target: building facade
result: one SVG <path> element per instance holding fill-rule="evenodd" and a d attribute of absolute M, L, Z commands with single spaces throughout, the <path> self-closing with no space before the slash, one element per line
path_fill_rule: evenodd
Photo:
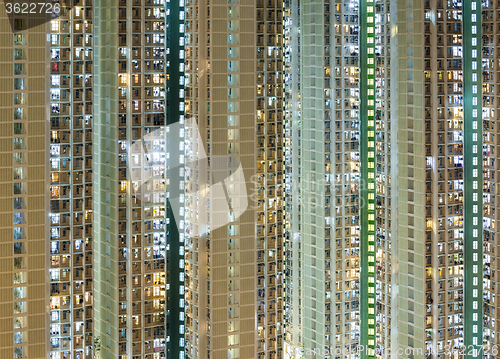
<path fill-rule="evenodd" d="M 59 16 L 49 22 L 50 56 L 49 100 L 50 104 L 50 209 L 48 214 L 50 227 L 50 327 L 50 359 L 77 358 L 93 358 L 94 339 L 93 334 L 93 284 L 93 198 L 92 179 L 93 73 L 93 2 L 76 1 L 66 6 L 62 6 Z"/>
<path fill-rule="evenodd" d="M 0 254 L 0 357 L 5 358 L 46 358 L 49 350 L 49 290 L 48 283 L 49 263 L 48 259 L 50 226 L 47 221 L 48 198 L 46 194 L 50 186 L 49 159 L 49 128 L 47 120 L 49 115 L 49 92 L 46 80 L 49 75 L 49 43 L 47 39 L 48 25 L 44 22 L 29 28 L 27 16 L 10 16 L 8 6 L 4 3 L 0 5 L 0 80 L 1 84 L 0 117 Z"/>
<path fill-rule="evenodd" d="M 286 331 L 287 345 L 285 355 L 296 357 L 313 355 L 318 358 L 346 356 L 377 357 L 398 357 L 398 349 L 410 350 L 416 358 L 424 356 L 424 235 L 422 230 L 424 221 L 423 185 L 424 175 L 422 105 L 423 74 L 422 22 L 423 4 L 413 1 L 388 1 L 304 2 L 287 2 L 286 54 L 287 118 L 287 202 Z"/>
<path fill-rule="evenodd" d="M 185 138 L 186 158 L 211 157 L 211 164 L 187 161 L 185 171 L 184 225 L 186 262 L 185 275 L 186 309 L 186 356 L 190 358 L 282 358 L 283 333 L 282 320 L 283 298 L 283 116 L 282 3 L 278 1 L 209 1 L 195 2 L 187 1 L 185 9 Z M 212 177 L 227 181 L 227 199 L 222 198 L 207 186 Z M 230 172 L 240 164 L 246 180 L 243 186 L 238 186 Z M 228 156 L 228 170 L 221 171 L 214 162 L 218 156 Z"/>
<path fill-rule="evenodd" d="M 494 117 L 495 109 L 494 82 L 496 71 L 493 46 L 498 45 L 492 38 L 497 3 L 467 1 L 462 3 L 425 2 L 425 89 L 427 222 L 426 233 L 427 345 L 442 355 L 451 348 L 466 346 L 469 357 L 494 356 L 497 342 L 495 315 L 495 266 L 494 256 L 495 220 L 495 190 L 492 184 L 495 174 Z"/>
<path fill-rule="evenodd" d="M 495 357 L 498 351 L 495 235 L 496 231 L 496 108 L 498 4 L 490 1 L 394 0 L 228 0 L 145 0 L 74 0 L 62 7 L 61 16 L 28 28 L 28 17 L 9 20 L 6 4 L 0 6 L 0 76 L 2 84 L 0 135 L 0 286 L 0 358 L 117 358 L 121 359 L 204 358 L 363 357 L 408 358 Z"/>
<path fill-rule="evenodd" d="M 165 263 L 166 235 L 166 196 L 165 192 L 166 172 L 165 88 L 165 21 L 166 9 L 164 1 L 123 1 L 100 1 L 95 3 L 94 32 L 96 40 L 94 47 L 94 85 L 95 93 L 93 134 L 94 138 L 93 163 L 95 261 L 94 265 L 95 287 L 94 293 L 95 307 L 94 336 L 100 344 L 98 355 L 102 358 L 165 358 L 165 341 L 166 282 Z"/>

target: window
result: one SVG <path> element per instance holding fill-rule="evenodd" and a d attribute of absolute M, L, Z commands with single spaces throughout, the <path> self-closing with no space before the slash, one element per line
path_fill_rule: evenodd
<path fill-rule="evenodd" d="M 16 332 L 14 336 L 14 343 L 17 344 L 28 342 L 27 341 L 26 337 L 27 333 L 27 332 Z"/>
<path fill-rule="evenodd" d="M 26 298 L 26 295 L 27 291 L 26 287 L 15 287 L 14 290 L 14 299 L 21 299 Z"/>
<path fill-rule="evenodd" d="M 238 140 L 239 138 L 239 130 L 235 129 L 231 129 L 229 130 L 228 131 L 228 140 Z"/>
<path fill-rule="evenodd" d="M 25 358 L 27 357 L 26 348 L 24 347 L 15 347 L 14 352 L 14 358 Z"/>
<path fill-rule="evenodd" d="M 26 146 L 25 139 L 21 137 L 15 137 L 14 140 L 14 149 L 26 149 Z"/>
<path fill-rule="evenodd" d="M 26 28 L 26 20 L 24 19 L 15 19 L 14 22 L 14 29 L 17 31 L 21 30 L 25 30 Z"/>
<path fill-rule="evenodd" d="M 229 115 L 228 118 L 228 126 L 238 126 L 239 124 L 239 116 L 235 115 Z"/>
<path fill-rule="evenodd" d="M 25 85 L 24 80 L 23 78 L 15 78 L 14 81 L 14 89 L 17 90 L 23 90 L 25 89 Z"/>
<path fill-rule="evenodd" d="M 239 329 L 239 321 L 229 321 L 228 324 L 228 332 L 232 332 L 240 330 Z"/>
<path fill-rule="evenodd" d="M 14 216 L 14 224 L 22 224 L 26 222 L 25 220 L 24 213 L 25 212 L 15 212 L 13 218 Z"/>
<path fill-rule="evenodd" d="M 14 65 L 14 74 L 17 75 L 22 75 L 26 74 L 25 68 L 24 65 L 25 64 L 17 63 L 15 64 Z"/>
<path fill-rule="evenodd" d="M 238 35 L 236 34 L 228 34 L 228 44 L 237 44 L 239 43 L 238 39 Z"/>
<path fill-rule="evenodd" d="M 26 194 L 26 188 L 25 183 L 14 183 L 14 194 Z"/>
<path fill-rule="evenodd" d="M 22 227 L 15 227 L 14 230 L 14 239 L 16 240 L 21 239 L 25 239 L 25 235 L 24 228 Z"/>
<path fill-rule="evenodd" d="M 15 49 L 14 52 L 14 60 L 24 60 L 26 59 L 26 55 L 23 49 Z"/>
<path fill-rule="evenodd" d="M 239 317 L 239 309 L 238 307 L 228 308 L 228 318 L 235 318 Z"/>
<path fill-rule="evenodd" d="M 239 358 L 239 348 L 234 348 L 236 349 L 228 349 L 228 359 L 235 359 Z"/>
<path fill-rule="evenodd" d="M 60 86 L 60 76 L 56 75 L 52 75 L 51 78 L 51 85 L 54 86 Z"/>
<path fill-rule="evenodd" d="M 14 160 L 14 164 L 26 164 L 26 160 L 25 155 L 23 152 L 16 152 L 13 154 Z"/>
<path fill-rule="evenodd" d="M 228 112 L 233 113 L 233 112 L 237 112 L 239 111 L 238 108 L 238 103 L 236 102 L 228 102 Z"/>
<path fill-rule="evenodd" d="M 15 108 L 14 111 L 14 119 L 16 120 L 20 119 L 24 119 L 26 118 L 24 112 L 25 111 L 21 108 Z M 13 125 L 16 126 L 16 124 Z M 23 133 L 25 133 L 24 131 Z"/>
<path fill-rule="evenodd" d="M 236 225 L 232 225 L 228 226 L 228 236 L 234 236 L 238 235 L 238 227 L 240 226 Z"/>
<path fill-rule="evenodd" d="M 23 167 L 17 167 L 15 168 L 14 169 L 14 179 L 26 179 L 26 175 L 25 170 Z M 18 208 L 16 206 L 16 201 L 14 204 L 14 208 Z M 26 207 L 21 207 L 24 208 Z M 21 208 L 20 206 L 19 208 Z"/>
<path fill-rule="evenodd" d="M 26 252 L 25 244 L 22 242 L 15 242 L 14 245 L 14 254 L 25 254 Z"/>
<path fill-rule="evenodd" d="M 237 31 L 239 28 L 239 21 L 237 20 L 229 20 L 228 23 L 228 31 Z"/>
<path fill-rule="evenodd" d="M 23 197 L 16 197 L 18 198 L 14 198 L 14 209 L 25 209 L 26 207 L 25 202 Z"/>
<path fill-rule="evenodd" d="M 14 37 L 14 44 L 17 45 L 26 45 L 26 39 L 24 34 L 15 34 Z"/>
<path fill-rule="evenodd" d="M 238 71 L 238 61 L 228 61 L 228 71 L 234 72 L 232 71 Z"/>
<path fill-rule="evenodd" d="M 238 85 L 239 83 L 239 75 L 228 75 L 228 85 Z"/>
<path fill-rule="evenodd" d="M 25 259 L 24 257 L 15 257 L 14 260 L 14 268 L 17 269 L 21 269 L 26 268 Z"/>
<path fill-rule="evenodd" d="M 228 338 L 228 346 L 237 345 L 239 344 L 239 335 L 229 335 Z"/>
<path fill-rule="evenodd" d="M 228 50 L 228 57 L 230 58 L 234 58 L 238 57 L 238 48 L 233 47 L 229 47 Z"/>

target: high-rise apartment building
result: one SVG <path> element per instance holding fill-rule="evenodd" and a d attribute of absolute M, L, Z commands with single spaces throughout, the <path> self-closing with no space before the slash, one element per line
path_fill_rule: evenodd
<path fill-rule="evenodd" d="M 387 342 L 385 356 L 397 357 L 402 352 L 409 357 L 419 358 L 427 355 L 424 345 L 424 311 L 425 293 L 423 281 L 425 271 L 424 254 L 424 213 L 425 209 L 424 196 L 424 125 L 423 104 L 424 100 L 423 87 L 423 2 L 402 0 L 395 3 L 386 3 L 383 8 L 388 10 L 385 37 L 386 49 L 390 51 L 390 58 L 386 60 L 385 70 L 390 80 L 390 89 L 384 90 L 382 82 L 378 91 L 386 94 L 385 100 L 387 112 L 386 119 L 386 151 L 390 151 L 391 156 L 386 157 L 386 173 L 391 175 L 389 180 L 382 175 L 378 183 L 386 183 L 385 212 L 385 224 L 390 231 L 382 239 L 381 247 L 385 238 L 387 254 L 380 262 L 386 266 L 385 280 L 387 298 L 385 312 L 387 322 L 378 321 L 377 325 L 387 325 L 385 331 L 390 338 Z M 384 198 L 380 198 L 381 194 L 377 193 L 382 203 L 376 203 L 384 208 Z M 382 280 L 377 285 L 385 285 Z"/>
<path fill-rule="evenodd" d="M 498 78 L 497 3 L 486 0 L 320 0 L 169 0 L 75 0 L 62 4 L 59 16 L 45 22 L 34 14 L 8 19 L 8 4 L 0 4 L 0 119 L 0 358 L 74 358 L 153 359 L 327 357 L 398 358 L 495 357 L 498 352 L 495 234 L 497 209 L 495 87 Z M 245 183 L 236 175 L 241 168 Z"/>
<path fill-rule="evenodd" d="M 367 356 L 397 356 L 397 349 L 409 350 L 411 357 L 482 356 L 493 357 L 497 351 L 495 261 L 495 120 L 496 39 L 497 3 L 485 1 L 405 1 L 386 2 L 289 3 L 287 60 L 287 96 L 300 100 L 300 106 L 291 100 L 287 109 L 287 149 L 292 165 L 288 167 L 287 236 L 287 292 L 287 343 L 307 349 L 323 349 L 323 337 L 335 336 L 334 345 L 346 348 L 350 328 L 352 341 L 371 348 L 370 335 L 375 334 L 375 352 L 362 352 Z M 316 310 L 318 306 L 316 281 L 322 280 L 321 294 L 328 298 L 328 268 L 314 267 L 318 246 L 326 256 L 328 251 L 313 235 L 317 209 L 305 205 L 320 193 L 327 201 L 329 188 L 335 195 L 328 209 L 337 213 L 332 216 L 336 270 L 336 296 L 346 296 L 354 284 L 355 307 L 350 327 L 347 303 L 338 297 L 333 308 L 335 329 L 318 323 Z M 318 87 L 327 95 L 329 73 L 333 81 L 331 117 L 323 118 L 325 142 L 324 154 L 327 159 L 329 128 L 334 135 L 336 150 L 331 153 L 338 163 L 325 173 L 309 160 L 318 156 L 317 143 L 312 146 L 319 114 L 310 115 L 311 101 L 316 101 L 315 112 L 320 110 Z M 370 277 L 371 255 L 370 198 L 375 200 L 375 246 L 376 278 Z M 322 46 L 333 53 L 325 58 L 325 83 L 317 84 L 314 54 L 319 54 Z M 353 266 L 343 245 L 348 233 L 341 233 L 345 223 L 353 223 Z M 347 217 L 345 167 L 352 170 L 352 216 Z M 322 184 L 321 190 L 310 192 L 318 182 L 308 180 L 319 173 L 332 176 L 335 187 Z M 370 192 L 371 148 L 374 143 L 375 192 Z M 370 314 L 370 282 L 375 281 L 375 311 Z M 330 4 L 335 17 L 332 26 L 325 26 Z M 346 282 L 348 262 L 354 273 L 354 283 Z M 333 44 L 327 47 L 327 30 L 334 34 Z M 343 147 L 351 149 L 352 158 L 343 158 Z M 300 23 L 300 35 L 291 29 Z M 351 136 L 343 126 L 353 125 Z M 329 313 L 327 304 L 321 312 Z M 375 123 L 369 124 L 374 114 Z"/>
<path fill-rule="evenodd" d="M 50 334 L 50 359 L 77 358 L 93 358 L 94 339 L 93 334 L 94 307 L 93 256 L 93 202 L 92 178 L 93 72 L 93 5 L 91 1 L 74 1 L 61 4 L 59 16 L 49 21 L 50 61 L 50 76 L 47 80 L 49 85 L 50 129 L 50 205 L 48 212 L 50 231 L 50 270 L 50 322 L 47 326 Z"/>
<path fill-rule="evenodd" d="M 47 358 L 48 346 L 48 315 L 49 295 L 47 283 L 49 266 L 47 253 L 49 249 L 47 238 L 50 232 L 46 214 L 49 203 L 46 194 L 50 184 L 49 169 L 46 165 L 49 159 L 48 125 L 47 120 L 49 114 L 47 85 L 49 57 L 49 44 L 47 40 L 47 23 L 42 23 L 29 29 L 27 16 L 17 16 L 13 19 L 5 2 L 0 7 L 0 75 L 1 91 L 0 110 L 0 300 L 0 358 Z"/>
<path fill-rule="evenodd" d="M 495 107 L 494 84 L 496 73 L 496 57 L 494 49 L 498 44 L 494 38 L 497 3 L 485 1 L 443 2 L 425 2 L 425 67 L 426 177 L 426 263 L 427 267 L 426 288 L 427 292 L 426 335 L 427 346 L 434 348 L 441 355 L 453 348 L 464 345 L 469 357 L 494 356 L 498 341 L 495 319 L 496 304 L 495 299 L 495 192 Z M 488 350 L 481 351 L 477 350 L 484 343 Z"/>
<path fill-rule="evenodd" d="M 304 2 L 287 2 L 286 62 L 289 72 L 285 75 L 287 90 L 287 159 L 287 260 L 286 273 L 287 289 L 286 356 L 312 355 L 318 358 L 357 355 L 364 357 L 393 357 L 399 348 L 424 352 L 424 326 L 423 185 L 424 172 L 423 165 L 422 81 L 422 23 L 413 19 L 422 19 L 423 3 L 376 1 Z"/>
<path fill-rule="evenodd" d="M 94 6 L 94 86 L 95 92 L 93 133 L 94 139 L 93 166 L 95 259 L 94 264 L 94 336 L 100 342 L 99 354 L 102 359 L 111 358 L 154 359 L 165 358 L 165 320 L 166 280 L 165 265 L 166 231 L 165 191 L 166 173 L 165 86 L 166 8 L 163 0 L 133 1 L 97 1 Z"/>
<path fill-rule="evenodd" d="M 283 334 L 282 318 L 283 302 L 283 100 L 283 57 L 282 2 L 273 0 L 259 1 L 187 1 L 185 5 L 185 138 L 186 158 L 200 158 L 203 152 L 210 157 L 228 157 L 228 168 L 237 167 L 240 162 L 246 179 L 246 185 L 240 188 L 228 172 L 222 173 L 215 163 L 187 162 L 185 172 L 184 232 L 185 238 L 186 357 L 192 358 L 282 358 Z M 218 207 L 220 199 L 208 186 L 213 175 L 227 180 L 227 206 Z M 235 213 L 243 209 L 248 200 L 248 209 L 239 218 Z M 245 191 L 250 195 L 246 200 Z"/>

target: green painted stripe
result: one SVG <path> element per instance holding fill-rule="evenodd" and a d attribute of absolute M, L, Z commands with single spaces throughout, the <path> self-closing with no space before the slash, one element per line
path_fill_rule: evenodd
<path fill-rule="evenodd" d="M 483 342 L 482 337 L 482 264 L 483 260 L 482 243 L 482 112 L 481 31 L 481 2 L 477 0 L 465 0 L 463 4 L 463 71 L 464 93 L 464 117 L 463 121 L 464 135 L 464 249 L 464 343 L 466 350 L 466 358 L 478 358 L 482 357 L 481 347 Z M 476 353 L 471 349 L 477 349 Z"/>
<path fill-rule="evenodd" d="M 375 262 L 376 249 L 375 234 L 376 223 L 375 218 L 375 198 L 376 194 L 375 177 L 375 61 L 374 49 L 375 45 L 374 8 L 374 0 L 361 0 L 360 5 L 359 24 L 360 44 L 360 152 L 361 179 L 360 188 L 361 194 L 360 205 L 361 243 L 360 254 L 361 258 L 360 279 L 360 314 L 361 343 L 362 347 L 361 358 L 375 358 L 376 338 L 376 285 Z"/>
<path fill-rule="evenodd" d="M 169 222 L 166 226 L 168 250 L 166 256 L 167 260 L 166 267 L 166 282 L 168 286 L 166 293 L 167 314 L 166 319 L 166 335 L 171 338 L 166 344 L 166 358 L 184 358 L 184 343 L 181 347 L 181 338 L 184 342 L 184 334 L 180 334 L 180 327 L 185 325 L 184 319 L 181 319 L 181 313 L 185 311 L 180 306 L 180 300 L 184 298 L 184 281 L 180 281 L 180 274 L 184 272 L 184 268 L 180 268 L 180 262 L 184 260 L 184 248 L 184 244 L 181 240 L 172 210 L 171 204 L 168 200 L 166 211 Z M 170 66 L 166 66 L 167 77 L 165 81 L 166 85 L 166 126 L 176 123 L 185 112 L 180 107 L 180 102 L 185 101 L 179 95 L 184 86 L 180 84 L 180 79 L 185 73 L 179 70 L 184 61 L 179 55 L 180 50 L 184 50 L 184 46 L 180 46 L 180 37 L 184 38 L 184 33 L 180 33 L 180 25 L 185 23 L 180 18 L 179 13 L 184 11 L 184 2 L 180 0 L 166 1 L 166 7 L 169 12 L 166 18 L 166 32 L 167 36 L 166 45 L 169 51 L 165 57 Z M 182 179 L 179 175 L 179 171 L 166 171 L 171 183 L 178 185 Z M 179 147 L 179 142 L 170 140 L 166 147 L 168 151 Z"/>

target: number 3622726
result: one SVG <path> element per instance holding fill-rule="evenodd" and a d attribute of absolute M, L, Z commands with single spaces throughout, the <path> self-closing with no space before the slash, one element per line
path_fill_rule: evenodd
<path fill-rule="evenodd" d="M 39 2 L 40 3 L 32 2 L 27 3 L 5 3 L 6 9 L 7 14 L 40 14 L 44 13 L 49 14 L 59 14 L 61 10 L 60 8 L 60 4 L 57 3 L 55 4 Z"/>

